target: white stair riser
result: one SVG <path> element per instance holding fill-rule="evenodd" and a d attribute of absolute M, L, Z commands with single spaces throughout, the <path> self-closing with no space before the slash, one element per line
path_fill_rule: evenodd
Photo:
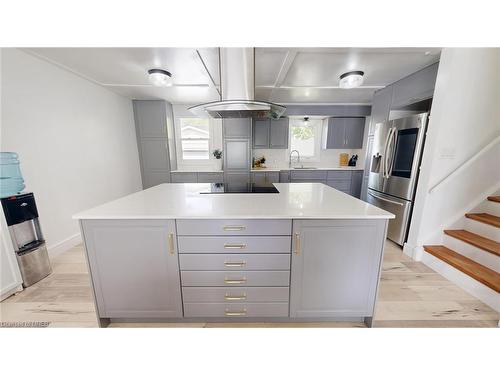
<path fill-rule="evenodd" d="M 500 203 L 498 203 L 491 201 L 485 200 L 487 201 L 484 201 L 477 207 L 473 210 L 470 212 L 481 213 L 488 213 L 492 215 L 499 216 L 500 216 Z"/>
<path fill-rule="evenodd" d="M 490 239 L 495 241 L 500 242 L 500 228 L 471 219 L 467 218 L 465 221 L 465 229 L 471 232 Z"/>
<path fill-rule="evenodd" d="M 444 245 L 450 249 L 484 266 L 496 271 L 496 272 L 500 272 L 500 257 L 491 253 L 460 240 L 450 236 L 446 235 L 444 237 Z"/>
<path fill-rule="evenodd" d="M 422 262 L 452 282 L 456 285 L 492 308 L 496 311 L 500 313 L 500 302 L 499 293 L 477 281 L 443 261 L 424 251 L 422 258 Z"/>

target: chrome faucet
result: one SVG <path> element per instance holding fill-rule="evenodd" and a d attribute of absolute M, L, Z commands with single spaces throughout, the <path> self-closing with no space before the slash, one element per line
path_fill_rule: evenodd
<path fill-rule="evenodd" d="M 293 167 L 292 166 L 292 155 L 295 151 L 297 154 L 297 162 L 300 163 L 300 154 L 298 150 L 293 150 L 290 152 L 289 159 L 289 168 Z"/>

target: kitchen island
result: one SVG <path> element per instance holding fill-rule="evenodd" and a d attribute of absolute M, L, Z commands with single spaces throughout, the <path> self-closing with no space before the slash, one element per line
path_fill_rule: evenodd
<path fill-rule="evenodd" d="M 307 321 L 364 320 L 369 327 L 372 323 L 388 220 L 394 215 L 321 183 L 275 183 L 278 193 L 264 194 L 206 194 L 213 189 L 212 184 L 162 184 L 77 214 L 73 217 L 79 220 L 90 272 L 99 323 L 104 327 L 112 321 Z"/>

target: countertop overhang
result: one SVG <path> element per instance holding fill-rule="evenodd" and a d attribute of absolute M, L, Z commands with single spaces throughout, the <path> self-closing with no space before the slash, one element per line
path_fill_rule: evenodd
<path fill-rule="evenodd" d="M 393 214 L 321 183 L 274 183 L 280 194 L 199 194 L 210 189 L 210 183 L 166 183 L 141 191 L 137 192 L 74 215 L 72 219 L 85 220 L 112 219 L 391 219 L 395 217 Z"/>

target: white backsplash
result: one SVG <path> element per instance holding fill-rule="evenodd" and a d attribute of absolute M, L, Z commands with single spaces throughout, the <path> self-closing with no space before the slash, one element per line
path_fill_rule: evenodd
<path fill-rule="evenodd" d="M 349 153 L 349 158 L 354 154 L 358 155 L 357 167 L 364 167 L 365 149 L 342 150 L 338 149 L 329 149 L 327 150 L 321 150 L 320 155 L 320 160 L 316 162 L 305 162 L 302 164 L 320 167 L 339 167 L 339 158 L 341 153 Z M 253 157 L 259 157 L 264 156 L 266 159 L 266 166 L 273 169 L 288 168 L 290 150 L 286 149 L 255 149 L 253 152 Z"/>

